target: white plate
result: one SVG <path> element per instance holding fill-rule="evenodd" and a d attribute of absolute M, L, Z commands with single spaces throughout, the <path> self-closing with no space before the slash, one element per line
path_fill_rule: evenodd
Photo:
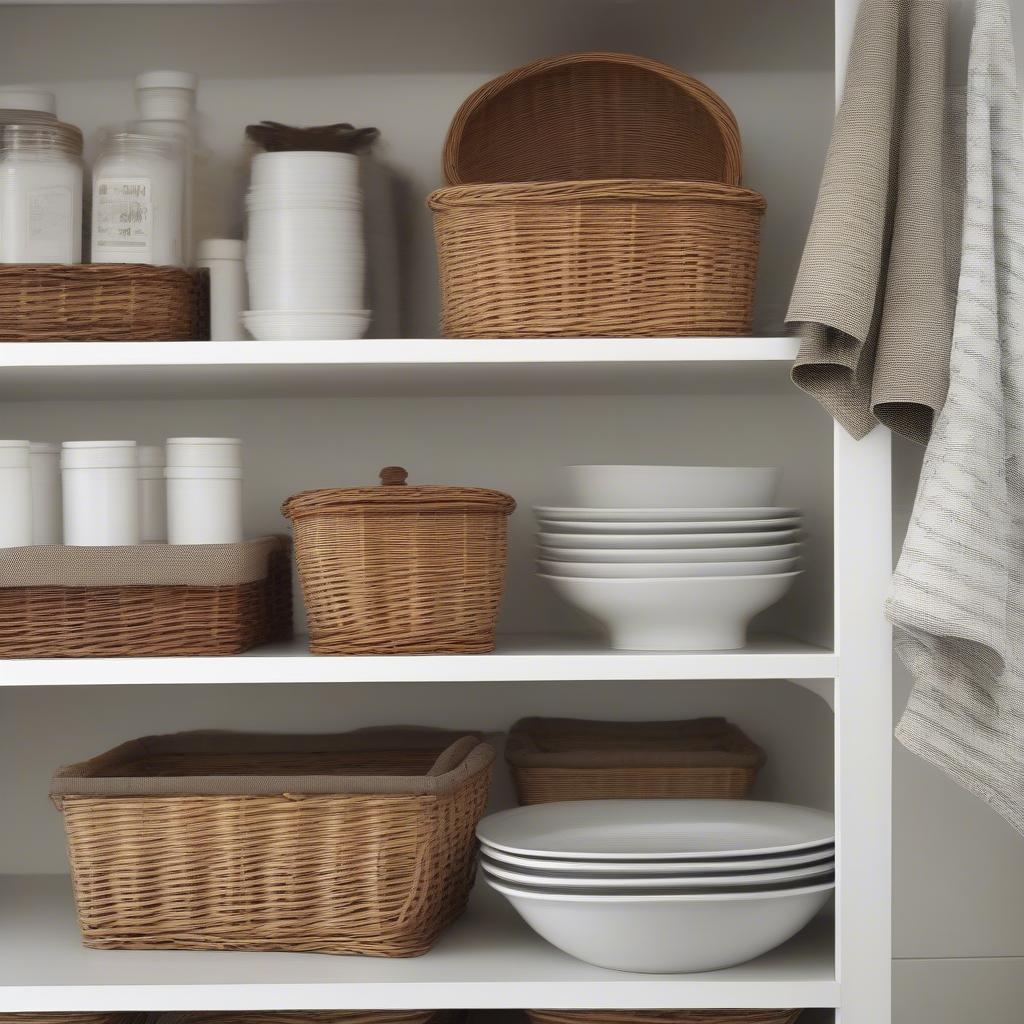
<path fill-rule="evenodd" d="M 830 813 L 800 806 L 763 801 L 683 799 L 641 800 L 574 801 L 532 805 L 499 812 L 482 819 L 477 828 L 477 836 L 489 846 L 515 854 L 563 859 L 608 861 L 703 860 L 720 857 L 751 856 L 803 850 L 834 841 L 834 817 Z"/>
<path fill-rule="evenodd" d="M 787 529 L 770 532 L 683 534 L 578 534 L 557 532 L 540 532 L 537 536 L 540 544 L 545 547 L 635 549 L 659 548 L 675 549 L 758 546 L 775 543 L 788 543 L 796 540 L 802 535 L 799 529 Z"/>
<path fill-rule="evenodd" d="M 718 532 L 723 533 L 741 533 L 798 527 L 803 519 L 799 515 L 784 518 L 768 519 L 692 521 L 603 522 L 579 520 L 575 521 L 538 519 L 540 529 L 560 532 L 591 534 L 619 533 L 624 534 L 702 533 Z"/>
<path fill-rule="evenodd" d="M 834 874 L 834 860 L 806 867 L 737 875 L 650 876 L 633 878 L 585 877 L 562 875 L 547 875 L 536 872 L 514 871 L 482 857 L 481 865 L 485 873 L 507 883 L 526 886 L 548 891 L 564 891 L 587 890 L 594 892 L 613 891 L 617 894 L 628 894 L 651 890 L 709 890 L 724 891 L 728 890 L 773 887 L 792 883 L 815 884 L 822 876 Z"/>
<path fill-rule="evenodd" d="M 512 854 L 482 842 L 481 849 L 490 861 L 530 871 L 537 870 L 552 874 L 560 872 L 577 875 L 616 876 L 660 875 L 722 872 L 735 874 L 816 863 L 825 860 L 834 860 L 835 848 L 833 842 L 801 852 L 741 857 L 728 856 L 716 859 L 621 861 L 560 860 L 555 858 Z"/>
<path fill-rule="evenodd" d="M 722 548 L 643 549 L 639 550 L 623 549 L 556 548 L 539 547 L 539 557 L 547 561 L 608 564 L 645 563 L 656 557 L 659 563 L 695 563 L 757 561 L 793 558 L 799 556 L 802 546 L 798 543 L 746 547 Z"/>
<path fill-rule="evenodd" d="M 746 562 L 732 561 L 728 562 L 610 563 L 589 563 L 583 562 L 539 560 L 537 564 L 540 574 L 572 578 L 690 578 L 781 574 L 794 571 L 802 560 L 798 558 Z"/>
<path fill-rule="evenodd" d="M 747 518 L 772 519 L 801 515 L 800 509 L 768 506 L 753 506 L 674 508 L 598 508 L 534 506 L 533 511 L 537 517 L 552 520 L 599 522 L 693 521 L 710 520 L 741 520 Z"/>

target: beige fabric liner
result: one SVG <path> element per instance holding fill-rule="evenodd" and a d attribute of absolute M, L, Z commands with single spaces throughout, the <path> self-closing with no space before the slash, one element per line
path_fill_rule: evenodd
<path fill-rule="evenodd" d="M 766 760 L 764 751 L 724 718 L 706 718 L 690 720 L 649 722 L 608 722 L 560 718 L 534 718 L 521 719 L 511 728 L 506 747 L 506 758 L 512 766 L 525 768 L 696 767 L 715 767 L 760 768 Z"/>
<path fill-rule="evenodd" d="M 291 539 L 283 536 L 269 536 L 232 544 L 188 545 L 151 544 L 127 546 L 91 547 L 44 545 L 0 549 L 0 588 L 46 587 L 171 586 L 215 587 L 235 586 L 260 581 L 268 575 L 268 559 L 274 553 L 288 548 Z"/>
<path fill-rule="evenodd" d="M 481 735 L 422 727 L 403 726 L 362 729 L 343 734 L 262 734 L 209 730 L 150 736 L 126 743 L 89 760 L 60 768 L 51 781 L 50 796 L 56 800 L 69 795 L 94 796 L 386 794 L 436 795 L 450 793 L 494 760 L 494 748 L 481 740 Z M 331 775 L 332 755 L 409 751 L 436 752 L 432 767 L 418 775 Z M 190 755 L 198 760 L 209 755 L 231 755 L 246 763 L 246 774 L 188 774 L 187 766 Z M 148 759 L 178 757 L 185 768 L 181 775 L 124 774 Z M 296 764 L 309 773 L 293 774 Z M 311 771 L 322 763 L 328 770 Z"/>
<path fill-rule="evenodd" d="M 946 0 L 862 0 L 842 105 L 838 114 L 817 205 L 787 317 L 802 338 L 793 373 L 795 383 L 819 401 L 855 438 L 863 437 L 879 421 L 912 440 L 925 444 L 946 398 L 959 249 L 958 195 L 963 174 L 961 149 L 951 139 L 945 85 L 947 19 Z"/>

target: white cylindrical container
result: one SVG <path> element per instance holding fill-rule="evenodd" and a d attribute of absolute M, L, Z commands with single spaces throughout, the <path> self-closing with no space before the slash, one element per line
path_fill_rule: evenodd
<path fill-rule="evenodd" d="M 93 169 L 92 236 L 92 263 L 127 263 L 173 266 L 184 266 L 183 232 L 186 179 L 185 149 L 181 140 L 131 132 L 115 132 L 107 137 Z"/>
<path fill-rule="evenodd" d="M 0 263 L 78 264 L 82 257 L 82 133 L 78 128 L 53 121 L 36 120 L 33 124 L 0 124 Z"/>
<path fill-rule="evenodd" d="M 167 438 L 166 445 L 166 466 L 173 468 L 241 468 L 241 440 L 236 438 L 196 437 Z"/>
<path fill-rule="evenodd" d="M 61 522 L 62 518 L 60 444 L 46 442 L 30 442 L 30 460 L 32 491 L 32 543 L 38 545 L 61 544 Z"/>
<path fill-rule="evenodd" d="M 210 338 L 214 341 L 244 340 L 247 336 L 241 321 L 241 313 L 247 309 L 247 287 L 244 260 L 244 241 L 229 239 L 209 239 L 199 242 L 196 265 L 209 271 L 210 311 Z"/>
<path fill-rule="evenodd" d="M 135 95 L 139 116 L 144 119 L 190 121 L 194 113 L 198 80 L 196 75 L 188 72 L 159 70 L 140 73 L 134 80 Z"/>
<path fill-rule="evenodd" d="M 242 470 L 234 467 L 169 467 L 165 469 L 167 489 L 168 539 L 171 544 L 206 544 L 237 543 L 243 540 L 242 509 Z"/>
<path fill-rule="evenodd" d="M 56 99 L 55 94 L 47 90 L 40 89 L 30 86 L 13 85 L 11 86 L 0 86 L 0 110 L 25 111 L 51 120 L 56 118 Z"/>
<path fill-rule="evenodd" d="M 140 509 L 140 538 L 142 543 L 162 543 L 167 541 L 167 508 L 166 487 L 164 475 L 165 455 L 163 446 L 138 446 Z"/>
<path fill-rule="evenodd" d="M 30 442 L 21 440 L 0 440 L 0 548 L 32 545 L 32 489 L 30 463 Z"/>
<path fill-rule="evenodd" d="M 65 441 L 62 450 L 61 463 L 62 469 L 64 544 L 77 546 L 100 545 L 131 545 L 140 543 L 140 526 L 139 473 L 136 441 Z"/>

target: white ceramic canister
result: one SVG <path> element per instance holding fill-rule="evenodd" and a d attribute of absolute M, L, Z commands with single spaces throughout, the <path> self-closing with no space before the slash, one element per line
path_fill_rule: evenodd
<path fill-rule="evenodd" d="M 183 228 L 186 185 L 185 149 L 181 140 L 127 131 L 108 134 L 93 169 L 91 258 L 93 263 L 129 263 L 162 266 L 184 266 Z"/>
<path fill-rule="evenodd" d="M 164 475 L 165 453 L 163 446 L 138 446 L 140 510 L 140 539 L 142 543 L 163 543 L 167 541 L 167 509 L 166 486 Z"/>
<path fill-rule="evenodd" d="M 0 111 L 29 112 L 37 118 L 44 118 L 50 120 L 56 120 L 56 98 L 54 93 L 31 86 L 12 85 L 10 86 L 0 86 Z"/>
<path fill-rule="evenodd" d="M 168 467 L 165 471 L 167 489 L 168 539 L 171 544 L 210 544 L 237 543 L 243 541 L 242 508 L 242 469 L 234 467 Z"/>
<path fill-rule="evenodd" d="M 32 543 L 39 545 L 60 544 L 62 531 L 61 468 L 61 445 L 49 442 L 30 442 L 30 459 L 32 494 Z"/>
<path fill-rule="evenodd" d="M 243 241 L 230 239 L 209 239 L 199 242 L 196 265 L 209 271 L 210 312 L 210 337 L 212 341 L 224 341 L 245 340 L 246 334 L 240 315 L 248 308 L 246 275 L 244 260 L 245 246 Z"/>
<path fill-rule="evenodd" d="M 236 438 L 202 437 L 180 437 L 166 439 L 166 466 L 173 468 L 241 468 L 241 440 Z"/>
<path fill-rule="evenodd" d="M 32 545 L 32 491 L 30 461 L 30 442 L 23 440 L 0 440 L 0 548 Z"/>
<path fill-rule="evenodd" d="M 61 464 L 62 470 L 64 544 L 77 546 L 100 545 L 132 545 L 140 543 L 140 513 L 138 454 L 135 440 L 64 442 L 62 449 Z"/>
<path fill-rule="evenodd" d="M 83 197 L 82 133 L 78 128 L 53 121 L 37 120 L 30 124 L 0 124 L 0 263 L 78 264 L 82 257 L 82 219 Z"/>

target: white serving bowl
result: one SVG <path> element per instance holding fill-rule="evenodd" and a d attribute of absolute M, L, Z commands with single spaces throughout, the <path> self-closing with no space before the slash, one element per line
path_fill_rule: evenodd
<path fill-rule="evenodd" d="M 631 507 L 653 508 L 686 507 L 767 506 L 773 503 L 781 474 L 778 468 L 763 467 L 753 468 L 696 466 L 575 465 L 564 468 L 565 506 L 616 508 Z"/>
<path fill-rule="evenodd" d="M 686 578 L 769 575 L 789 573 L 797 568 L 801 560 L 796 558 L 744 562 L 736 561 L 732 562 L 608 563 L 567 562 L 543 560 L 536 562 L 541 574 L 571 578 L 623 578 L 627 579 Z"/>
<path fill-rule="evenodd" d="M 648 549 L 678 549 L 762 546 L 776 543 L 783 544 L 795 542 L 801 535 L 800 529 L 735 533 L 645 534 L 576 534 L 557 532 L 541 532 L 537 534 L 540 546 L 556 548 L 621 549 L 631 550 Z"/>
<path fill-rule="evenodd" d="M 771 506 L 730 507 L 650 508 L 609 508 L 534 506 L 533 511 L 538 518 L 556 521 L 597 521 L 614 522 L 718 520 L 734 520 L 748 518 L 770 519 L 800 515 L 800 509 Z"/>
<path fill-rule="evenodd" d="M 675 521 L 611 522 L 579 520 L 575 521 L 538 519 L 539 527 L 544 531 L 596 534 L 643 534 L 676 533 L 680 534 L 718 532 L 722 533 L 766 531 L 799 527 L 803 519 L 799 516 L 773 519 L 690 521 Z"/>
<path fill-rule="evenodd" d="M 677 563 L 756 561 L 794 558 L 800 554 L 802 545 L 798 543 L 746 547 L 634 549 L 542 547 L 538 548 L 540 558 L 554 562 L 611 563 L 645 563 L 656 557 L 660 564 Z"/>
<path fill-rule="evenodd" d="M 685 973 L 717 970 L 747 962 L 779 946 L 805 927 L 827 902 L 834 888 L 834 881 L 793 889 L 758 892 L 664 895 L 603 895 L 548 893 L 508 885 L 485 875 L 486 883 L 504 895 L 524 919 L 544 939 L 575 958 L 606 969 L 645 973 Z"/>
<path fill-rule="evenodd" d="M 650 579 L 586 579 L 547 575 L 543 577 L 564 600 L 592 616 L 605 626 L 612 649 L 635 650 L 734 650 L 745 646 L 747 625 L 754 616 L 780 600 L 790 588 L 799 572 L 789 574 Z"/>
<path fill-rule="evenodd" d="M 369 325 L 369 310 L 338 311 L 253 311 L 242 312 L 242 322 L 251 335 L 258 340 L 337 340 L 361 338 Z"/>

